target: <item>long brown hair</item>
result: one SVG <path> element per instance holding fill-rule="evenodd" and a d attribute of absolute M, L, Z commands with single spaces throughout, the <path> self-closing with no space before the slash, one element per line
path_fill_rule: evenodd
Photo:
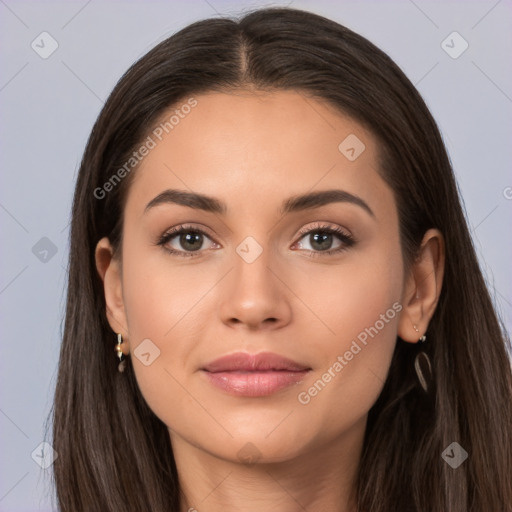
<path fill-rule="evenodd" d="M 381 395 L 369 413 L 356 490 L 360 512 L 483 512 L 512 510 L 512 383 L 509 338 L 493 306 L 477 260 L 450 163 L 438 129 L 422 98 L 397 65 L 366 39 L 329 19 L 304 11 L 286 8 L 269 8 L 246 13 L 241 19 L 208 19 L 191 24 L 152 49 L 126 72 L 110 95 L 93 128 L 80 167 L 73 204 L 66 315 L 53 414 L 53 445 L 59 456 L 53 465 L 58 502 L 61 512 L 166 512 L 179 510 L 179 483 L 167 428 L 148 407 L 139 390 L 130 363 L 123 375 L 118 372 L 114 349 L 115 336 L 107 322 L 103 287 L 95 266 L 94 251 L 98 240 L 107 235 L 116 249 L 120 250 L 124 202 L 135 169 L 102 197 L 97 192 L 127 160 L 167 109 L 203 92 L 253 88 L 263 90 L 295 90 L 325 102 L 363 124 L 377 138 L 382 155 L 379 172 L 393 190 L 398 209 L 402 254 L 407 269 L 413 260 L 425 230 L 434 226 L 444 234 L 447 258 L 441 297 L 426 333 L 429 341 L 424 347 L 432 362 L 434 380 L 427 394 L 418 383 L 412 366 L 417 347 L 398 339 L 389 374 Z M 454 441 L 468 453 L 468 459 L 455 470 L 440 455 Z"/>

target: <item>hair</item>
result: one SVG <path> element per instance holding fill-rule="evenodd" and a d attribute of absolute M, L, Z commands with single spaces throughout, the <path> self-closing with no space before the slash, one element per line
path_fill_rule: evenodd
<path fill-rule="evenodd" d="M 429 342 L 422 347 L 432 361 L 433 379 L 426 393 L 419 385 L 412 365 L 418 346 L 397 339 L 388 376 L 379 398 L 369 412 L 355 490 L 359 512 L 413 511 L 418 512 L 482 512 L 512 510 L 512 383 L 509 339 L 488 292 L 474 249 L 451 164 L 437 126 L 421 96 L 397 65 L 383 52 L 366 39 L 332 20 L 309 12 L 287 8 L 267 8 L 244 13 L 239 19 L 216 18 L 197 21 L 164 40 L 131 66 L 115 86 L 94 125 L 81 162 L 73 201 L 66 313 L 53 411 L 53 443 L 58 455 L 53 467 L 58 504 L 62 512 L 165 512 L 179 510 L 181 492 L 167 426 L 151 411 L 139 390 L 130 361 L 123 375 L 118 372 L 114 348 L 116 339 L 108 323 L 102 282 L 95 265 L 95 246 L 102 237 L 109 237 L 116 256 L 120 256 L 124 205 L 135 169 L 99 200 L 95 194 L 129 158 L 165 113 L 191 96 L 207 92 L 268 91 L 294 90 L 319 101 L 359 122 L 376 138 L 379 149 L 379 174 L 392 189 L 398 210 L 400 241 L 405 269 L 411 268 L 426 229 L 439 228 L 445 239 L 446 261 L 442 291 L 426 333 Z M 455 470 L 444 461 L 440 454 L 455 440 L 470 454 L 467 460 Z"/>

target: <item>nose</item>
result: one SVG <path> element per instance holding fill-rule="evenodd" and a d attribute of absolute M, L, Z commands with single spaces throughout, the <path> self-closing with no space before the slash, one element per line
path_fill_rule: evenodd
<path fill-rule="evenodd" d="M 294 295 L 286 285 L 286 278 L 277 262 L 272 260 L 269 250 L 264 250 L 254 261 L 250 262 L 236 254 L 233 261 L 234 267 L 224 281 L 220 309 L 222 321 L 231 328 L 244 328 L 248 330 L 272 330 L 282 328 L 290 322 L 292 314 L 290 299 Z"/>

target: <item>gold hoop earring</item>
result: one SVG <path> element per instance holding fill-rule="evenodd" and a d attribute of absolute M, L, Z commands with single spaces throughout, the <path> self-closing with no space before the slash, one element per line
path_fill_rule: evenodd
<path fill-rule="evenodd" d="M 125 357 L 122 351 L 121 345 L 123 344 L 122 336 L 120 332 L 117 335 L 117 344 L 115 347 L 116 352 L 119 360 L 118 371 L 122 373 L 125 369 L 126 365 Z"/>

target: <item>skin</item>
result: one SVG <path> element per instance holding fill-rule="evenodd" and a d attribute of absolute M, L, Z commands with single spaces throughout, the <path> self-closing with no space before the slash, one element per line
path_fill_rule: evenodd
<path fill-rule="evenodd" d="M 444 243 L 440 231 L 430 229 L 423 239 L 420 255 L 409 274 L 404 276 L 396 203 L 391 189 L 378 174 L 378 145 L 373 135 L 352 119 L 338 113 L 328 105 L 293 91 L 272 92 L 238 91 L 234 93 L 210 93 L 197 96 L 198 105 L 144 158 L 129 189 L 124 214 L 122 261 L 114 257 L 107 237 L 99 241 L 96 251 L 97 269 L 104 282 L 108 318 L 113 331 L 123 333 L 123 352 L 131 357 L 139 388 L 153 411 L 168 427 L 183 494 L 182 509 L 213 512 L 277 510 L 282 511 L 354 511 L 353 491 L 368 413 L 383 388 L 397 337 L 413 344 L 426 331 L 440 295 L 444 265 Z M 265 398 L 233 397 L 212 386 L 198 369 L 215 358 L 239 351 L 254 353 L 271 351 L 312 367 L 304 381 Z M 308 390 L 367 327 L 371 326 L 397 302 L 403 307 L 306 406 L 298 401 L 298 393 Z M 282 202 L 291 196 L 327 189 L 342 189 L 360 197 L 373 209 L 374 218 L 358 205 L 342 201 L 282 216 L 279 211 Z M 159 204 L 145 213 L 146 204 L 167 188 L 192 191 L 214 196 L 228 205 L 225 216 L 173 204 Z M 170 254 L 155 243 L 162 234 L 183 222 L 208 232 L 199 251 L 189 258 Z M 357 243 L 336 254 L 325 255 L 308 234 L 297 235 L 302 228 L 314 230 L 319 223 L 347 231 Z M 349 161 L 337 147 L 350 134 L 355 134 L 367 147 L 355 161 Z M 249 235 L 264 249 L 252 264 L 241 258 L 235 248 Z M 132 352 L 148 337 L 161 354 L 147 367 Z M 253 454 L 254 464 L 245 464 L 237 454 L 243 447 Z M 177 235 L 167 246 L 186 252 Z M 344 245 L 333 235 L 331 249 Z"/>

